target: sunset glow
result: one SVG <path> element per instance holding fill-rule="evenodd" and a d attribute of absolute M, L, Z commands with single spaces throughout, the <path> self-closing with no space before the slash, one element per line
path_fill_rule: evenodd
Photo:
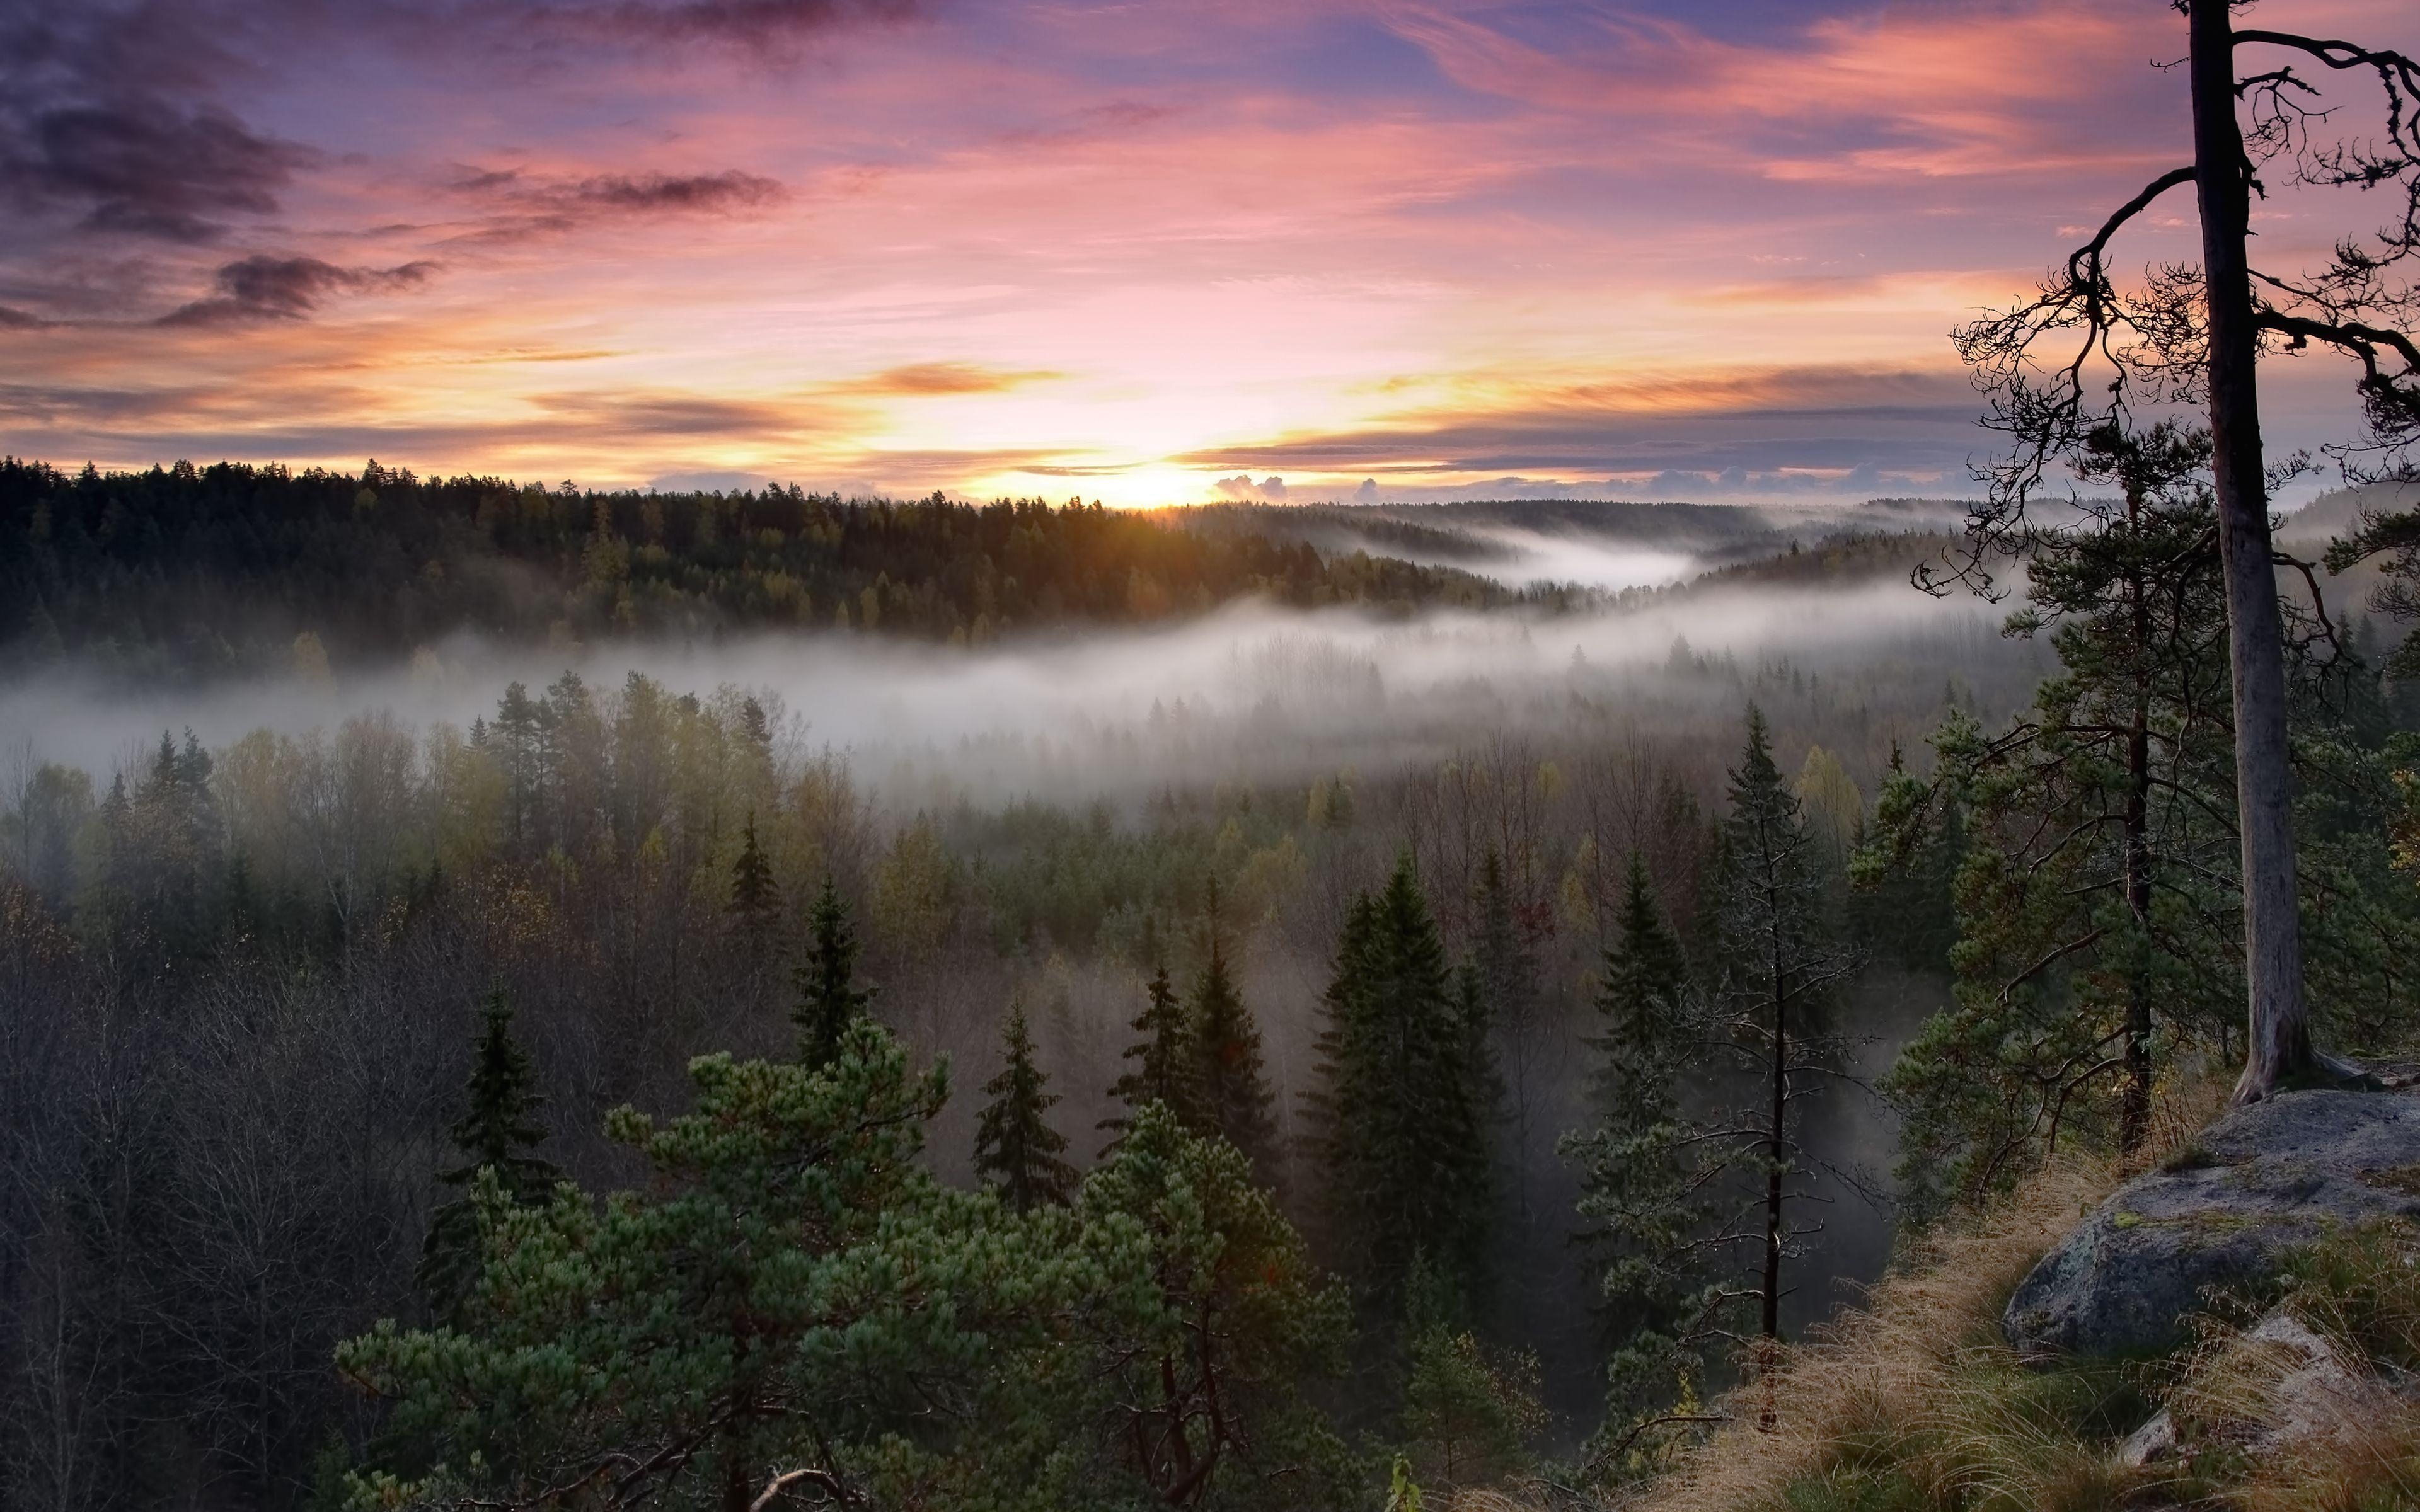
<path fill-rule="evenodd" d="M 0 447 L 66 466 L 229 457 L 620 484 L 783 481 L 845 492 L 1078 496 L 1133 505 L 1232 497 L 1409 498 L 1549 491 L 1690 498 L 1959 491 L 1984 440 L 1945 332 L 1979 307 L 2010 300 L 2103 212 L 2181 152 L 2181 23 L 2163 2 L 1468 4 L 1373 0 L 1148 4 L 644 0 L 499 6 L 192 0 L 0 23 L 13 81 L 1 113 Z M 2408 41 L 2420 27 L 2401 0 L 2273 1 L 2263 23 Z M 2324 246 L 2338 229 L 2275 200 L 2257 229 L 2289 245 Z M 2174 215 L 2128 244 L 2132 266 L 2182 252 Z"/>

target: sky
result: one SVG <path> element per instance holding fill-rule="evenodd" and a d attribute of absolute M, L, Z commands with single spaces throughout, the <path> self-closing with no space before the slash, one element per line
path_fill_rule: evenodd
<path fill-rule="evenodd" d="M 1992 444 L 1947 332 L 2012 300 L 2120 201 L 2186 156 L 2181 21 L 2163 0 L 1649 0 L 1637 4 L 1331 0 L 0 0 L 0 451 L 70 467 L 226 459 L 668 487 L 786 483 L 851 494 L 1081 497 L 1114 503 L 1547 496 L 1785 500 L 1959 492 Z M 2265 399 L 2272 451 L 2321 442 L 2355 421 L 2348 375 L 2318 357 L 2277 367 Z M 2263 0 L 2257 23 L 2420 45 L 2420 8 L 2404 0 Z M 2279 193 L 2257 212 L 2263 258 L 2306 264 L 2370 210 Z M 2126 267 L 2192 255 L 2189 199 L 2160 206 L 2120 247 Z"/>

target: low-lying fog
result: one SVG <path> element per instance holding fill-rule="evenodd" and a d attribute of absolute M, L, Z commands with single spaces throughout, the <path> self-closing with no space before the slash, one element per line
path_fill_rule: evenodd
<path fill-rule="evenodd" d="M 841 633 L 773 635 L 713 643 L 603 643 L 566 650 L 504 649 L 462 637 L 420 650 L 406 666 L 315 684 L 298 677 L 117 692 L 70 669 L 0 687 L 0 747 L 101 773 L 131 764 L 167 729 L 218 748 L 262 726 L 289 733 L 380 714 L 411 727 L 491 716 L 504 685 L 518 679 L 535 694 L 567 671 L 606 695 L 636 671 L 679 693 L 736 685 L 758 696 L 794 746 L 837 750 L 895 807 L 954 797 L 1129 801 L 1187 781 L 1237 778 L 1279 781 L 1447 752 L 1478 737 L 1567 717 L 1575 699 L 1605 704 L 1619 726 L 1624 698 L 1654 700 L 1667 725 L 1688 696 L 1668 671 L 1727 656 L 1750 668 L 1784 661 L 1807 672 L 1888 678 L 1895 658 L 1931 680 L 1945 662 L 2020 697 L 2034 674 L 1996 634 L 2002 609 L 1964 597 L 1934 598 L 1895 579 L 1849 589 L 1752 586 L 1702 590 L 1589 615 L 1435 613 L 1408 620 L 1245 604 L 1171 627 L 1073 632 L 969 650 Z M 1726 693 L 1706 714 L 1736 720 Z"/>

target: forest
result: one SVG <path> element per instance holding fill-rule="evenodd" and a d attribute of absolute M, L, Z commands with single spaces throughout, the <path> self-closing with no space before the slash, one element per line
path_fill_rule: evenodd
<path fill-rule="evenodd" d="M 1372 521 L 1357 545 L 1261 536 L 1243 509 L 1199 528 L 1089 508 L 621 495 L 220 467 L 76 477 L 29 463 L 5 471 L 14 655 L 0 763 L 0 1500 L 27 1507 L 723 1506 L 1343 1508 L 1494 1488 L 1571 1506 L 1621 1495 L 1753 1403 L 1761 1373 L 1935 1219 L 1988 1202 L 2064 1150 L 2131 1149 L 2176 1084 L 2242 1056 L 2242 964 L 2226 650 L 2201 443 L 2166 432 L 2109 461 L 2096 526 L 2046 543 L 2009 604 L 1917 591 L 1948 535 L 1683 517 L 1699 570 L 1652 591 L 1540 593 L 1371 553 L 1463 525 Z M 2288 643 L 2306 969 L 2319 1033 L 2349 1053 L 2406 1042 L 2420 995 L 2420 730 L 2395 650 L 2415 579 L 2393 518 L 2319 506 L 2348 575 Z"/>
<path fill-rule="evenodd" d="M 139 473 L 76 472 L 12 457 L 0 461 L 0 643 L 13 658 L 39 663 L 68 658 L 132 678 L 181 678 L 283 669 L 292 640 L 308 631 L 335 664 L 361 663 L 458 633 L 555 646 L 599 635 L 643 634 L 709 642 L 727 633 L 772 627 L 852 626 L 966 645 L 1037 625 L 1148 624 L 1253 594 L 1301 607 L 1347 603 L 1391 609 L 1564 600 L 1554 587 L 1532 593 L 1444 564 L 1420 567 L 1398 554 L 1328 553 L 1269 531 L 1174 532 L 1167 516 L 1045 501 L 847 500 L 768 485 L 759 492 L 592 492 L 477 477 L 427 478 L 370 462 L 358 475 L 223 463 L 200 470 L 185 462 Z"/>

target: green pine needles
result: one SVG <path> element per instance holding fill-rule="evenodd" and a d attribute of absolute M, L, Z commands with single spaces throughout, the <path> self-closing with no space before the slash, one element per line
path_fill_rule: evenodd
<path fill-rule="evenodd" d="M 1163 1104 L 1145 1103 L 1119 1149 L 1063 1203 L 1016 1204 L 940 1183 L 920 1159 L 926 1127 L 946 1095 L 942 1074 L 913 1072 L 905 1048 L 874 1023 L 856 1022 L 829 1067 L 708 1056 L 691 1063 L 695 1110 L 666 1120 L 619 1109 L 608 1131 L 644 1169 L 641 1185 L 598 1201 L 565 1182 L 535 1207 L 514 1201 L 497 1166 L 481 1167 L 472 1199 L 484 1245 L 456 1324 L 425 1332 L 384 1322 L 337 1351 L 344 1377 L 386 1406 L 386 1434 L 349 1484 L 356 1506 L 567 1505 L 752 1508 L 792 1504 L 1035 1512 L 1178 1505 L 1219 1512 L 1324 1512 L 1361 1502 L 1369 1477 L 1306 1392 L 1341 1362 L 1347 1309 L 1235 1148 L 1187 1132 Z M 1032 1107 L 1039 1090 L 1012 1012 L 1012 1088 Z"/>

